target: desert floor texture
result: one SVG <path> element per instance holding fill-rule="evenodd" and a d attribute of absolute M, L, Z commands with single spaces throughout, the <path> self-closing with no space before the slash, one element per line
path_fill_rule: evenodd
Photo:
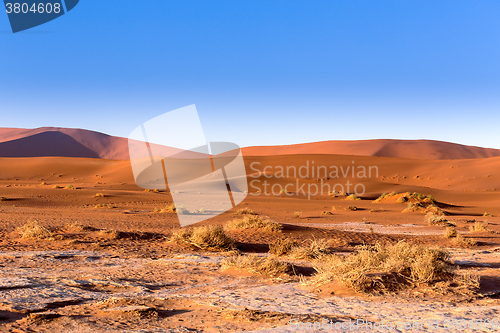
<path fill-rule="evenodd" d="M 390 323 L 439 321 L 439 328 L 422 327 L 422 331 L 449 332 L 443 325 L 448 320 L 499 320 L 500 305 L 500 157 L 457 159 L 437 159 L 315 154 L 279 154 L 254 148 L 244 159 L 250 180 L 257 187 L 267 180 L 271 184 L 311 184 L 362 183 L 367 191 L 356 200 L 339 192 L 311 195 L 290 191 L 275 193 L 250 187 L 247 198 L 236 209 L 199 224 L 222 226 L 245 215 L 234 215 L 238 210 L 246 208 L 279 224 L 282 230 L 273 231 L 262 228 L 234 229 L 224 231 L 235 241 L 233 248 L 216 250 L 171 238 L 180 227 L 176 214 L 160 210 L 173 203 L 169 190 L 147 191 L 136 186 L 127 160 L 55 157 L 0 158 L 0 331 L 73 332 L 296 332 L 294 323 L 320 322 L 347 323 L 358 320 Z M 449 252 L 451 264 L 463 274 L 477 276 L 478 285 L 463 289 L 432 282 L 399 287 L 389 284 L 388 275 L 367 274 L 379 287 L 364 291 L 356 290 L 341 281 L 313 282 L 322 258 L 269 254 L 270 245 L 284 239 L 306 247 L 315 242 L 326 244 L 330 255 L 350 256 L 362 245 L 393 244 L 403 240 L 424 248 L 441 248 Z M 276 175 L 280 166 L 302 166 L 313 161 L 315 165 L 338 166 L 378 166 L 378 174 L 371 177 L 299 177 Z M 224 262 L 251 256 L 263 259 L 270 257 L 293 268 L 282 274 L 271 274 L 252 268 L 230 267 Z M 434 210 L 447 222 L 431 224 L 425 219 L 430 207 L 412 199 L 413 192 L 432 197 Z M 23 234 L 28 228 L 39 227 L 49 235 Z M 448 227 L 459 234 L 463 242 L 456 241 L 457 236 L 443 237 Z M 389 331 L 380 327 L 372 330 L 361 327 L 358 331 Z M 492 327 L 482 327 L 477 331 L 497 331 Z M 380 201 L 374 202 L 383 193 L 392 193 Z M 455 331 L 473 331 L 471 327 L 460 329 Z"/>

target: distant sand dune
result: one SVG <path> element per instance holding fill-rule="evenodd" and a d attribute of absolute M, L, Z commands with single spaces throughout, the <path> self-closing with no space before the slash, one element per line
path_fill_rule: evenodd
<path fill-rule="evenodd" d="M 500 150 L 469 146 L 446 142 L 427 140 L 399 140 L 381 139 L 379 140 L 340 141 L 326 141 L 292 145 L 247 147 L 242 149 L 244 156 L 266 156 L 316 154 L 389 157 L 412 159 L 433 160 L 456 159 L 473 159 L 495 157 L 500 156 Z M 35 157 L 50 156 L 73 157 L 89 157 L 105 159 L 125 160 L 129 159 L 128 146 L 128 139 L 109 135 L 89 130 L 52 127 L 44 127 L 35 129 L 0 128 L 0 157 Z"/>

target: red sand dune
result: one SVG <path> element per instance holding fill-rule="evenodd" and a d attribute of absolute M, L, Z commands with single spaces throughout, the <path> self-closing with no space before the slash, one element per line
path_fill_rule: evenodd
<path fill-rule="evenodd" d="M 437 160 L 450 159 L 472 159 L 494 157 L 500 156 L 500 150 L 468 146 L 452 143 L 428 140 L 398 140 L 382 139 L 380 140 L 339 141 L 329 141 L 281 146 L 269 146 L 247 147 L 242 149 L 244 156 L 266 156 L 316 154 L 366 156 L 391 157 L 399 158 Z M 35 129 L 0 128 L 0 157 L 41 157 L 45 156 L 78 157 L 124 160 L 129 158 L 127 139 L 87 130 L 52 127 L 44 127 Z"/>
<path fill-rule="evenodd" d="M 126 138 L 116 137 L 93 131 L 77 129 L 50 127 L 45 127 L 34 129 L 0 128 L 0 157 L 36 157 L 49 156 L 72 157 L 83 157 L 124 160 L 129 158 L 128 151 L 128 141 Z"/>
<path fill-rule="evenodd" d="M 414 159 L 430 159 L 434 160 L 447 159 L 467 159 L 484 158 L 500 156 L 500 150 L 468 146 L 452 143 L 428 140 L 400 140 L 381 139 L 377 140 L 339 141 L 327 141 L 292 145 L 278 146 L 269 146 L 247 147 L 242 149 L 245 156 L 261 156 L 315 154 L 327 154 L 344 155 L 367 156 L 392 157 Z"/>

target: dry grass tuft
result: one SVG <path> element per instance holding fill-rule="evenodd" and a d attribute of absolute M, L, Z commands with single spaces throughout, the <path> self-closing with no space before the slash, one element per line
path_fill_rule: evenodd
<path fill-rule="evenodd" d="M 376 203 L 380 202 L 385 199 L 390 198 L 396 195 L 398 193 L 394 192 L 390 192 L 392 193 L 384 193 L 378 198 L 373 202 L 377 202 Z"/>
<path fill-rule="evenodd" d="M 235 212 L 233 215 L 257 215 L 257 213 L 251 209 L 247 208 L 242 208 Z"/>
<path fill-rule="evenodd" d="M 484 224 L 478 221 L 477 220 L 474 224 L 469 226 L 470 233 L 471 232 L 489 232 L 491 231 L 488 227 L 489 222 L 486 221 Z"/>
<path fill-rule="evenodd" d="M 29 220 L 26 224 L 18 228 L 19 233 L 21 238 L 26 239 L 44 240 L 49 240 L 53 239 L 53 233 L 44 227 L 39 225 L 37 221 L 33 220 Z"/>
<path fill-rule="evenodd" d="M 286 255 L 294 259 L 316 259 L 320 257 L 330 253 L 330 247 L 327 240 L 321 239 L 317 240 L 315 239 L 310 241 L 309 245 L 301 245 L 294 241 L 287 239 L 279 239 L 273 243 L 269 245 L 270 249 L 269 253 L 278 256 L 282 256 Z"/>
<path fill-rule="evenodd" d="M 96 193 L 94 197 L 97 198 L 102 198 L 106 197 L 106 195 L 102 193 Z"/>
<path fill-rule="evenodd" d="M 321 257 L 330 253 L 330 247 L 327 241 L 323 239 L 315 240 L 315 239 L 310 242 L 309 246 L 298 246 L 292 247 L 291 252 L 290 250 L 289 256 L 294 259 L 317 259 Z"/>
<path fill-rule="evenodd" d="M 219 226 L 201 226 L 190 229 L 183 228 L 178 230 L 173 233 L 171 240 L 177 242 L 183 242 L 194 246 L 203 250 L 214 251 L 218 251 L 235 250 L 235 242 L 230 236 L 226 234 L 223 228 Z"/>
<path fill-rule="evenodd" d="M 442 215 L 436 215 L 436 214 L 432 212 L 428 212 L 425 216 L 425 222 L 429 225 L 444 225 L 453 226 L 453 223 L 449 221 Z"/>
<path fill-rule="evenodd" d="M 279 239 L 269 245 L 270 251 L 269 249 L 269 253 L 274 255 L 276 256 L 280 256 L 287 255 L 292 249 L 293 248 L 297 246 L 297 243 L 287 238 L 283 239 Z"/>
<path fill-rule="evenodd" d="M 333 215 L 333 213 L 329 211 L 324 211 L 320 214 L 323 215 Z"/>
<path fill-rule="evenodd" d="M 302 212 L 303 211 L 295 211 L 294 213 L 294 217 L 297 218 L 301 218 Z"/>
<path fill-rule="evenodd" d="M 491 217 L 492 215 L 492 214 L 488 212 L 484 212 L 483 216 L 487 217 Z"/>
<path fill-rule="evenodd" d="M 276 222 L 271 220 L 267 217 L 263 217 L 252 215 L 247 215 L 240 219 L 235 219 L 229 222 L 225 226 L 227 230 L 246 229 L 259 229 L 269 231 L 277 232 L 281 232 L 283 226 Z"/>
<path fill-rule="evenodd" d="M 401 241 L 391 245 L 377 244 L 373 246 L 362 245 L 356 248 L 356 252 L 347 256 L 329 255 L 321 257 L 315 267 L 317 274 L 308 282 L 312 284 L 321 284 L 332 281 L 338 281 L 358 292 L 393 292 L 406 287 L 423 286 L 432 287 L 436 282 L 453 280 L 457 276 L 454 272 L 454 267 L 450 261 L 448 252 L 438 249 L 430 249 L 405 241 Z M 465 277 L 462 285 L 469 280 Z"/>
<path fill-rule="evenodd" d="M 71 185 L 67 185 L 66 184 L 65 189 L 76 189 L 73 185 L 69 184 Z"/>
<path fill-rule="evenodd" d="M 452 240 L 453 243 L 459 246 L 466 247 L 471 247 L 476 246 L 478 245 L 477 241 L 473 238 L 466 238 L 461 235 L 462 234 L 456 234 L 458 235 L 454 238 Z"/>
<path fill-rule="evenodd" d="M 171 204 L 166 206 L 166 207 L 158 209 L 159 208 L 155 208 L 154 211 L 156 213 L 172 213 L 183 214 L 187 214 L 189 213 L 187 209 L 184 206 L 180 205 L 176 206 L 175 203 L 173 203 Z"/>
<path fill-rule="evenodd" d="M 358 207 L 356 206 L 349 206 L 345 209 L 353 211 L 357 211 L 358 209 Z"/>
<path fill-rule="evenodd" d="M 236 268 L 239 269 L 246 269 L 254 273 L 265 276 L 274 277 L 278 277 L 285 274 L 289 274 L 293 272 L 293 266 L 288 263 L 279 261 L 273 258 L 267 257 L 266 258 L 254 256 L 235 256 L 237 257 L 226 258 L 222 263 L 222 269 Z"/>
<path fill-rule="evenodd" d="M 111 204 L 107 204 L 101 203 L 102 204 L 97 204 L 93 207 L 96 208 L 105 208 L 112 209 L 117 208 L 117 207 Z"/>
<path fill-rule="evenodd" d="M 344 199 L 347 200 L 363 200 L 355 194 L 352 194 L 348 196 Z"/>
<path fill-rule="evenodd" d="M 446 227 L 444 235 L 444 237 L 450 239 L 448 238 L 453 238 L 457 236 L 457 232 L 455 227 L 453 227 L 449 226 L 451 227 Z"/>

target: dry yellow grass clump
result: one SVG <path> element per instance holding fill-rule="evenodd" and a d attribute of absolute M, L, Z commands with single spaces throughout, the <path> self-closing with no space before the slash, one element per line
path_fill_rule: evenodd
<path fill-rule="evenodd" d="M 269 253 L 278 256 L 282 256 L 286 255 L 294 259 L 316 259 L 322 256 L 330 253 L 330 247 L 327 241 L 323 239 L 315 240 L 310 240 L 308 245 L 300 245 L 294 241 L 287 239 L 279 239 L 269 245 Z"/>
<path fill-rule="evenodd" d="M 251 209 L 247 208 L 242 208 L 235 212 L 234 215 L 257 215 L 257 213 Z"/>
<path fill-rule="evenodd" d="M 216 251 L 235 250 L 235 242 L 230 236 L 226 234 L 223 228 L 219 226 L 201 226 L 190 229 L 183 228 L 178 230 L 173 233 L 171 240 L 177 242 L 181 242 L 189 244 L 201 249 L 211 251 Z"/>
<path fill-rule="evenodd" d="M 259 229 L 269 231 L 277 232 L 281 232 L 282 228 L 282 225 L 274 221 L 273 221 L 266 217 L 262 217 L 253 215 L 247 215 L 240 219 L 235 219 L 231 221 L 226 224 L 226 230 L 245 229 Z"/>
<path fill-rule="evenodd" d="M 376 244 L 374 247 L 365 245 L 357 247 L 355 253 L 347 256 L 330 255 L 322 256 L 315 267 L 317 274 L 308 282 L 314 284 L 321 284 L 333 281 L 338 281 L 358 292 L 393 292 L 406 287 L 421 286 L 431 287 L 436 283 L 445 283 L 449 288 L 456 283 L 457 274 L 454 272 L 455 268 L 449 260 L 449 253 L 443 250 L 425 248 L 405 241 L 401 241 L 391 245 Z M 460 277 L 461 285 L 456 287 L 465 287 L 470 289 L 477 284 L 477 279 Z"/>
<path fill-rule="evenodd" d="M 348 195 L 345 199 L 346 200 L 363 200 L 355 194 L 350 194 L 352 195 Z"/>
<path fill-rule="evenodd" d="M 438 215 L 432 212 L 428 212 L 425 216 L 425 222 L 429 225 L 449 224 L 452 224 L 442 215 Z"/>
<path fill-rule="evenodd" d="M 239 269 L 246 269 L 252 272 L 260 275 L 274 277 L 278 277 L 284 274 L 288 274 L 293 272 L 293 268 L 291 264 L 284 262 L 279 261 L 273 258 L 268 257 L 246 256 L 235 256 L 237 257 L 226 258 L 222 263 L 222 269 L 236 268 Z"/>
<path fill-rule="evenodd" d="M 175 203 L 173 203 L 171 204 L 166 206 L 166 207 L 158 209 L 159 208 L 155 208 L 154 211 L 156 213 L 171 213 L 184 214 L 188 214 L 188 211 L 184 206 L 180 205 L 176 206 Z"/>
<path fill-rule="evenodd" d="M 390 198 L 398 194 L 396 192 L 393 192 L 389 193 L 384 193 L 380 195 L 380 197 L 373 201 L 376 203 L 381 202 L 382 200 Z"/>
<path fill-rule="evenodd" d="M 476 221 L 473 225 L 469 226 L 469 230 L 472 232 L 489 232 L 491 231 L 488 227 L 489 222 L 486 221 L 484 224 L 478 221 Z"/>
<path fill-rule="evenodd" d="M 453 238 L 457 236 L 457 232 L 455 227 L 449 226 L 451 227 L 446 227 L 444 235 L 445 238 Z"/>
<path fill-rule="evenodd" d="M 455 238 L 452 239 L 452 242 L 457 245 L 460 246 L 467 247 L 476 246 L 478 245 L 477 241 L 473 238 L 466 238 L 461 235 L 462 234 L 457 234 Z"/>
<path fill-rule="evenodd" d="M 107 204 L 101 203 L 102 204 L 97 204 L 93 207 L 96 208 L 104 208 L 113 209 L 117 207 L 111 204 Z"/>
<path fill-rule="evenodd" d="M 33 220 L 29 220 L 26 224 L 18 228 L 18 232 L 19 232 L 21 238 L 26 239 L 33 239 L 40 240 L 45 239 L 49 240 L 53 238 L 53 233 L 44 227 L 39 225 L 37 221 Z"/>

